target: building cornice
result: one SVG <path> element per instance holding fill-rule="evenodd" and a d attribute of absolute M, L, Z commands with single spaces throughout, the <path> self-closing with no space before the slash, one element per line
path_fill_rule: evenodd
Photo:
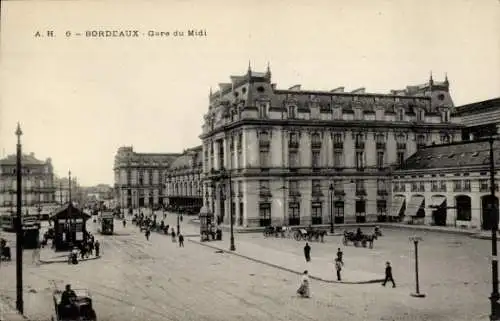
<path fill-rule="evenodd" d="M 330 128 L 344 128 L 349 129 L 353 128 L 382 129 L 397 129 L 420 130 L 460 130 L 466 126 L 454 123 L 441 123 L 437 124 L 431 123 L 422 123 L 414 122 L 402 123 L 386 121 L 338 120 L 311 120 L 289 119 L 285 120 L 279 119 L 244 119 L 225 125 L 221 126 L 209 132 L 198 136 L 202 139 L 205 139 L 214 135 L 248 125 L 252 126 L 259 125 L 257 126 L 305 127 Z"/>

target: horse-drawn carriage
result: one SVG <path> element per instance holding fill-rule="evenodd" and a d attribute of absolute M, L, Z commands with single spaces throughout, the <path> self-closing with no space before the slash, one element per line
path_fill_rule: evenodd
<path fill-rule="evenodd" d="M 71 305 L 62 305 L 61 302 L 62 295 L 62 291 L 58 290 L 54 291 L 53 295 L 54 309 L 55 313 L 50 320 L 55 321 L 96 321 L 97 319 L 96 313 L 92 305 L 92 299 L 89 291 L 82 289 L 75 289 L 76 298 L 73 299 Z"/>
<path fill-rule="evenodd" d="M 371 234 L 363 234 L 359 228 L 357 232 L 346 231 L 348 230 L 344 230 L 343 243 L 346 247 L 350 241 L 355 247 L 359 247 L 360 245 L 363 247 L 367 247 L 367 244 L 371 250 L 373 247 L 374 242 L 377 238 L 377 233 Z"/>
<path fill-rule="evenodd" d="M 327 234 L 327 231 L 323 229 L 319 229 L 309 228 L 307 229 L 299 229 L 295 231 L 293 235 L 295 240 L 298 241 L 319 241 L 323 243 L 324 241 L 324 236 L 328 235 Z"/>
<path fill-rule="evenodd" d="M 284 226 L 266 226 L 264 230 L 264 237 L 270 237 L 272 236 L 284 238 L 290 238 L 291 235 L 291 231 L 290 227 Z"/>

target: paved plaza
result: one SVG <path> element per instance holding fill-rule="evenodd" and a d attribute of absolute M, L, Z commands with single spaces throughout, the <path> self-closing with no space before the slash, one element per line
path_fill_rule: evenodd
<path fill-rule="evenodd" d="M 489 242 L 460 235 L 441 233 L 383 229 L 384 236 L 376 241 L 374 249 L 343 247 L 340 236 L 325 238 L 325 243 L 312 242 L 312 262 L 306 263 L 303 257 L 304 243 L 289 239 L 264 238 L 260 233 L 236 235 L 237 256 L 198 244 L 199 237 L 190 237 L 182 249 L 167 236 L 153 233 L 149 241 L 130 222 L 124 229 L 119 221 L 115 221 L 116 236 L 95 235 L 102 245 L 102 258 L 71 265 L 60 263 L 34 265 L 31 261 L 31 251 L 25 251 L 24 286 L 25 314 L 33 320 L 49 320 L 53 309 L 51 294 L 55 286 L 62 289 L 67 282 L 75 288 L 90 288 L 99 320 L 279 320 L 426 320 L 430 321 L 439 320 L 486 320 L 489 308 L 490 279 Z M 334 279 L 332 261 L 338 246 L 344 251 L 346 281 L 367 280 L 373 278 L 383 278 L 385 260 L 392 261 L 397 288 L 383 287 L 379 283 L 355 284 L 335 283 L 311 280 L 312 299 L 301 299 L 294 295 L 300 281 L 300 276 L 289 271 L 310 270 L 312 274 L 329 281 Z M 13 306 L 15 302 L 15 265 L 14 261 L 0 265 L 0 289 L 4 303 Z M 417 300 L 409 295 L 414 289 L 413 245 L 408 241 L 408 235 L 421 235 L 424 239 L 419 246 L 421 289 L 428 296 Z M 185 217 L 182 227 L 183 235 L 195 234 L 199 228 Z M 225 232 L 223 241 L 203 243 L 222 249 L 229 249 L 229 234 Z M 53 251 L 45 247 L 42 251 L 42 259 L 54 257 Z M 168 213 L 167 220 L 170 225 L 176 227 L 176 216 Z"/>

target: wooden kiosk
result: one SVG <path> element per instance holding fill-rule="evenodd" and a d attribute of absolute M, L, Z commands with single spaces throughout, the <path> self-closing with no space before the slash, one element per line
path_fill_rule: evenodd
<path fill-rule="evenodd" d="M 86 222 L 92 217 L 76 207 L 71 202 L 56 211 L 50 216 L 50 221 L 53 221 L 54 231 L 54 241 L 55 251 L 64 251 L 71 250 L 73 246 L 77 246 L 84 241 L 87 234 Z"/>

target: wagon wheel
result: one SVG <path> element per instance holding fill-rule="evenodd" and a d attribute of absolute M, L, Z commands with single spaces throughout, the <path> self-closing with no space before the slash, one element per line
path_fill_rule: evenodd
<path fill-rule="evenodd" d="M 300 241 L 301 239 L 301 235 L 300 231 L 296 231 L 293 236 L 295 237 L 293 238 L 297 241 Z"/>

